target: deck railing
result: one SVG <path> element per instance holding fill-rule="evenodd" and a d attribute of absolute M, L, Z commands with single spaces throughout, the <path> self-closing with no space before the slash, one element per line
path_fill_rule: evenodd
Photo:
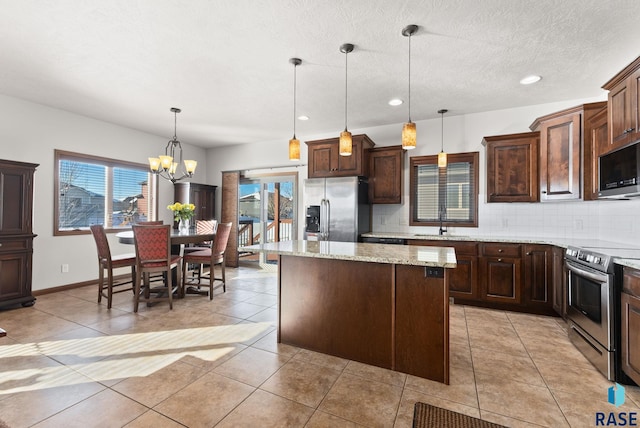
<path fill-rule="evenodd" d="M 276 222 L 272 221 L 268 224 L 267 231 L 267 242 L 271 242 L 292 240 L 292 231 L 293 227 L 292 219 L 280 219 L 279 226 L 276 235 Z M 259 226 L 259 222 L 254 225 L 253 222 L 240 223 L 238 234 L 238 246 L 247 246 L 261 243 L 261 235 Z"/>

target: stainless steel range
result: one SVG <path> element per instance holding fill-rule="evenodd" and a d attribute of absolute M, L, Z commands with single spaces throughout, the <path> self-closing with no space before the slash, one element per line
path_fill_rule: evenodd
<path fill-rule="evenodd" d="M 616 280 L 614 258 L 640 258 L 640 250 L 617 248 L 586 248 L 568 247 L 565 253 L 565 266 L 568 270 L 567 305 L 566 311 L 569 325 L 569 337 L 578 349 L 610 380 L 618 380 L 620 371 L 617 357 L 620 339 L 620 287 Z"/>

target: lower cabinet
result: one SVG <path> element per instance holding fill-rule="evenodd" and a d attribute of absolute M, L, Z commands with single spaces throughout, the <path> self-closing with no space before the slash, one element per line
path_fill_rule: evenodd
<path fill-rule="evenodd" d="M 635 382 L 640 384 L 640 271 L 630 268 L 624 267 L 623 288 L 621 295 L 621 342 L 622 354 L 621 358 L 622 370 Z"/>
<path fill-rule="evenodd" d="M 408 245 L 453 247 L 456 253 L 457 267 L 451 270 L 449 284 L 449 295 L 456 303 L 548 315 L 563 314 L 559 311 L 554 311 L 555 282 L 563 277 L 563 250 L 551 245 L 483 242 L 428 240 L 407 240 Z M 564 300 L 558 306 L 564 308 Z M 559 297 L 564 296 L 561 290 Z"/>
<path fill-rule="evenodd" d="M 553 306 L 554 311 L 563 318 L 566 319 L 566 310 L 568 274 L 564 264 L 564 249 L 559 247 L 553 247 L 552 254 L 553 263 L 552 261 L 553 278 L 552 282 Z"/>

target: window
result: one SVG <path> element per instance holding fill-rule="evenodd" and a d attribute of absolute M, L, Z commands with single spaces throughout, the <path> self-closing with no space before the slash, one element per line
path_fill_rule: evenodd
<path fill-rule="evenodd" d="M 416 157 L 410 157 L 410 225 L 417 226 L 448 226 L 477 227 L 478 185 L 478 152 L 448 154 L 448 164 L 446 168 L 439 168 L 437 164 L 437 155 Z"/>
<path fill-rule="evenodd" d="M 61 235 L 89 233 L 89 226 L 93 224 L 102 224 L 107 229 L 123 229 L 138 221 L 155 220 L 157 213 L 157 177 L 149 172 L 147 165 L 55 150 L 55 187 L 56 191 L 54 201 L 55 223 L 54 235 Z"/>

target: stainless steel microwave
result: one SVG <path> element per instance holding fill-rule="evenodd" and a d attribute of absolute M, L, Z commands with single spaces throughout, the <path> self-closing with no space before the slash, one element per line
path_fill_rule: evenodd
<path fill-rule="evenodd" d="M 599 157 L 599 198 L 613 198 L 622 199 L 634 197 L 640 197 L 640 141 L 612 152 L 607 153 Z"/>

